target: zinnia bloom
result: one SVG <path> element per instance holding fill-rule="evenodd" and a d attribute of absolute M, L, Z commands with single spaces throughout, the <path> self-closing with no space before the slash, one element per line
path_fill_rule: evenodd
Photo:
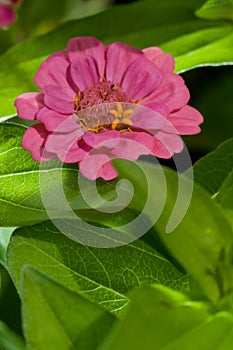
<path fill-rule="evenodd" d="M 13 7 L 19 0 L 0 0 L 0 27 L 6 27 L 10 26 L 15 22 L 16 18 L 16 16 Z"/>
<path fill-rule="evenodd" d="M 41 64 L 35 76 L 35 83 L 42 92 L 31 92 L 20 95 L 15 102 L 19 118 L 38 121 L 38 123 L 28 128 L 24 135 L 22 143 L 24 148 L 32 153 L 32 157 L 37 161 L 44 161 L 58 157 L 61 161 L 69 163 L 77 162 L 83 175 L 90 179 L 101 177 L 107 180 L 114 179 L 118 175 L 111 163 L 112 158 L 122 158 L 135 161 L 141 154 L 150 154 L 162 158 L 170 158 L 175 153 L 181 152 L 183 148 L 183 143 L 178 135 L 197 134 L 200 130 L 199 125 L 203 120 L 201 114 L 195 109 L 187 104 L 190 97 L 189 92 L 182 78 L 178 75 L 173 73 L 174 67 L 174 58 L 157 47 L 152 47 L 140 50 L 122 43 L 116 42 L 105 47 L 98 39 L 91 37 L 77 37 L 71 39 L 68 43 L 66 51 L 59 51 L 53 54 Z"/>

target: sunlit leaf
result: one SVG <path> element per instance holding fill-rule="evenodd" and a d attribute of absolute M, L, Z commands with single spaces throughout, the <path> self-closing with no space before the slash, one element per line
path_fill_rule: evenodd
<path fill-rule="evenodd" d="M 233 288 L 233 272 L 232 259 L 233 239 L 232 230 L 228 222 L 220 209 L 203 189 L 195 184 L 194 185 L 192 196 L 190 198 L 190 188 L 192 189 L 193 181 L 187 177 L 180 175 L 178 184 L 177 174 L 173 171 L 168 169 L 163 169 L 167 182 L 167 187 L 165 188 L 158 175 L 159 170 L 148 164 L 144 164 L 143 167 L 146 172 L 146 182 L 150 182 L 154 185 L 149 193 L 151 200 L 151 209 L 147 211 L 147 215 L 153 220 L 162 197 L 162 193 L 166 190 L 167 196 L 162 213 L 154 227 L 158 233 L 159 237 L 173 256 L 195 280 L 206 294 L 213 302 L 217 302 L 219 298 Z M 128 164 L 124 161 L 115 161 L 116 166 L 121 175 L 130 180 L 140 197 L 139 193 L 146 190 L 146 184 L 138 175 L 133 163 Z M 182 220 L 177 223 L 177 218 L 183 213 Z"/>
<path fill-rule="evenodd" d="M 21 284 L 21 268 L 26 265 L 31 265 L 35 267 L 66 286 L 70 290 L 80 293 L 103 306 L 108 311 L 120 315 L 124 312 L 128 302 L 127 294 L 129 290 L 137 286 L 153 283 L 160 283 L 170 286 L 175 289 L 183 290 L 188 289 L 188 281 L 187 277 L 178 271 L 168 260 L 164 258 L 152 247 L 140 240 L 130 244 L 115 248 L 93 248 L 79 244 L 68 238 L 50 223 L 49 222 L 42 224 L 18 229 L 13 236 L 8 251 L 8 263 L 9 269 L 19 291 Z"/>
<path fill-rule="evenodd" d="M 233 320 L 231 313 L 222 312 L 212 317 L 211 310 L 203 303 L 190 301 L 184 295 L 165 288 L 162 286 L 154 286 L 154 288 L 142 288 L 135 291 L 132 297 L 132 302 L 124 319 L 118 322 L 103 344 L 100 350 L 116 350 L 120 349 L 125 350 L 132 349 L 139 350 L 143 349 L 150 350 L 173 350 L 182 349 L 197 350 L 227 349 L 226 345 L 231 346 L 233 339 L 233 334 L 232 330 Z"/>
<path fill-rule="evenodd" d="M 92 303 L 79 295 L 68 290 L 63 286 L 48 278 L 31 267 L 25 267 L 23 270 L 23 288 L 22 293 L 24 326 L 28 349 L 34 350 L 79 349 L 77 348 L 89 350 L 96 349 L 98 345 L 108 331 L 115 318 L 98 306 Z"/>
<path fill-rule="evenodd" d="M 194 168 L 195 181 L 197 182 L 213 195 L 217 194 L 220 188 L 227 177 L 231 172 L 233 168 L 233 139 L 229 139 L 223 143 L 218 146 L 215 150 L 205 156 L 195 163 Z"/>

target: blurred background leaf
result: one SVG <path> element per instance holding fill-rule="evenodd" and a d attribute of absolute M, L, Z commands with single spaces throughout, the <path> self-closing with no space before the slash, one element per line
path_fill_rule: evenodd
<path fill-rule="evenodd" d="M 98 14 L 88 17 L 65 22 L 46 34 L 27 40 L 20 44 L 13 47 L 0 57 L 1 70 L 0 75 L 0 102 L 2 106 L 0 115 L 10 115 L 15 113 L 13 102 L 16 96 L 23 92 L 36 90 L 33 80 L 34 75 L 43 59 L 54 51 L 65 48 L 67 41 L 73 36 L 91 35 L 96 36 L 106 44 L 115 41 L 121 41 L 139 48 L 155 45 L 160 46 L 175 56 L 177 63 L 176 71 L 184 71 L 202 65 L 210 65 L 233 64 L 233 54 L 231 47 L 233 40 L 231 23 L 227 20 L 219 21 L 208 21 L 197 18 L 194 13 L 202 1 L 169 0 L 157 2 L 150 0 L 144 0 L 125 5 L 113 6 Z"/>
<path fill-rule="evenodd" d="M 6 251 L 10 240 L 11 235 L 15 228 L 7 227 L 0 227 L 0 264 L 1 264 L 7 269 L 6 255 Z"/>
<path fill-rule="evenodd" d="M 28 0 L 24 0 L 16 7 L 17 15 L 17 21 L 10 28 L 3 30 L 0 29 L 0 53 L 4 51 L 11 46 L 30 37 L 47 33 L 56 27 L 62 22 L 73 20 L 93 15 L 106 9 L 110 5 L 112 4 L 113 0 L 72 0 L 58 1 L 55 5 L 53 0 L 38 0 L 32 1 Z"/>
<path fill-rule="evenodd" d="M 204 3 L 202 7 L 196 11 L 196 15 L 201 18 L 213 20 L 216 19 L 228 19 L 233 20 L 233 1 L 231 0 L 208 0 L 208 1 Z"/>
<path fill-rule="evenodd" d="M 22 337 L 21 312 L 21 307 L 19 297 L 15 287 L 10 276 L 9 275 L 7 270 L 0 265 L 1 284 L 0 295 L 0 322 L 2 321 L 11 331 L 21 337 Z M 0 340 L 0 344 L 2 346 L 1 341 Z M 5 332 L 4 330 L 3 328 L 3 332 Z M 1 340 L 1 335 L 0 338 Z"/>
<path fill-rule="evenodd" d="M 9 327 L 0 320 L 0 349 L 5 350 L 26 350 L 26 346 L 21 338 L 11 330 L 10 331 Z"/>

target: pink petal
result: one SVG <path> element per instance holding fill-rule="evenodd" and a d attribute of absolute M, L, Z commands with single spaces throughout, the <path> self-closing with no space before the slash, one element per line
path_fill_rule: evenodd
<path fill-rule="evenodd" d="M 162 49 L 161 49 L 157 47 L 150 47 L 143 50 L 142 51 L 147 59 L 148 59 L 152 62 L 158 67 L 164 71 L 162 72 L 173 72 L 175 65 L 174 57 L 168 54 L 163 52 Z"/>
<path fill-rule="evenodd" d="M 163 128 L 164 126 L 167 122 L 166 118 L 159 113 L 151 109 L 139 105 L 135 110 L 134 114 L 131 117 L 132 123 L 133 121 L 133 126 L 141 129 L 147 131 L 159 129 Z"/>
<path fill-rule="evenodd" d="M 69 163 L 75 163 L 80 161 L 85 157 L 87 153 L 84 149 L 79 147 L 77 143 L 75 142 L 70 148 L 67 154 L 63 156 L 63 154 L 59 153 L 59 158 L 62 162 Z"/>
<path fill-rule="evenodd" d="M 167 118 L 169 114 L 169 110 L 167 106 L 166 105 L 166 104 L 159 102 L 153 102 L 149 103 L 146 105 L 144 105 L 143 101 L 138 105 L 144 106 L 149 109 L 154 111 L 158 113 L 164 117 Z"/>
<path fill-rule="evenodd" d="M 40 65 L 39 69 L 34 78 L 34 80 L 37 86 L 44 91 L 44 88 L 49 85 L 53 85 L 59 87 L 63 92 L 71 97 L 75 95 L 74 91 L 71 87 L 68 80 L 68 69 L 70 64 L 64 57 L 57 55 L 59 56 L 51 56 Z"/>
<path fill-rule="evenodd" d="M 99 77 L 104 75 L 105 65 L 105 46 L 97 39 L 93 37 L 89 37 L 87 36 L 85 37 L 79 37 L 73 38 L 68 42 L 67 47 L 69 57 L 71 62 L 75 60 L 79 60 L 84 59 L 88 57 L 94 59 L 96 65 L 98 69 L 98 73 Z"/>
<path fill-rule="evenodd" d="M 28 120 L 32 120 L 36 119 L 36 115 L 37 113 L 43 105 L 43 94 L 35 92 L 28 92 L 30 93 L 25 93 L 17 97 L 14 103 L 14 104 L 17 109 L 18 117 L 24 119 Z"/>
<path fill-rule="evenodd" d="M 64 50 L 60 50 L 56 51 L 53 53 L 52 54 L 50 57 L 61 57 L 67 61 L 68 62 L 69 62 L 69 58 L 68 53 Z"/>
<path fill-rule="evenodd" d="M 0 27 L 6 27 L 11 26 L 14 22 L 16 18 L 16 16 L 14 10 L 7 6 L 2 4 L 0 4 Z"/>
<path fill-rule="evenodd" d="M 141 56 L 132 62 L 125 73 L 121 85 L 123 89 L 129 97 L 136 101 L 140 99 L 140 98 L 144 98 L 156 90 L 160 84 L 163 78 L 163 74 L 161 70 L 143 56 Z"/>
<path fill-rule="evenodd" d="M 183 143 L 181 139 L 178 135 L 166 133 L 159 131 L 154 137 L 155 142 L 154 147 L 152 154 L 158 157 L 163 158 L 171 158 L 174 153 L 178 153 L 182 151 L 183 147 Z"/>
<path fill-rule="evenodd" d="M 139 50 L 135 48 L 128 45 L 121 43 L 117 42 L 112 44 L 107 48 L 106 63 L 106 79 L 115 83 L 117 83 L 121 84 L 122 80 L 123 77 L 130 64 L 136 59 L 141 56 L 142 56 L 142 52 Z"/>
<path fill-rule="evenodd" d="M 47 130 L 51 132 L 69 132 L 74 130 L 77 129 L 77 122 L 74 116 L 70 116 L 62 114 L 47 108 L 48 107 L 43 107 L 37 114 L 36 119 L 42 123 L 43 123 L 46 129 Z"/>
<path fill-rule="evenodd" d="M 187 105 L 180 109 L 180 110 L 170 114 L 169 118 L 168 119 L 174 126 L 179 134 L 184 135 L 196 134 L 200 132 L 200 128 L 201 127 L 197 126 L 203 122 L 203 117 L 199 111 L 198 111 L 194 108 L 188 105 Z"/>
<path fill-rule="evenodd" d="M 99 170 L 97 176 L 103 178 L 104 180 L 109 181 L 116 178 L 118 175 L 118 173 L 114 167 L 112 166 L 111 162 L 107 162 L 103 164 L 102 165 Z"/>
<path fill-rule="evenodd" d="M 79 163 L 79 168 L 81 172 L 84 176 L 90 180 L 94 180 L 99 177 L 101 177 L 106 180 L 111 180 L 117 177 L 118 175 L 117 171 L 114 169 L 110 162 L 110 158 L 105 154 L 98 154 L 90 155 L 88 154 L 83 160 L 83 161 Z"/>
<path fill-rule="evenodd" d="M 49 135 L 46 141 L 45 146 L 46 151 L 49 152 L 57 154 L 58 158 L 63 162 L 74 162 L 79 161 L 83 158 L 84 152 L 84 150 L 79 147 L 78 142 L 79 138 L 83 135 L 83 131 L 77 124 L 77 129 L 71 132 L 62 134 L 63 133 L 54 133 Z"/>
<path fill-rule="evenodd" d="M 71 63 L 70 72 L 73 81 L 77 88 L 81 90 L 82 91 L 88 88 L 89 88 L 97 83 L 101 80 L 97 70 L 97 68 L 95 64 L 95 60 L 91 57 L 87 57 L 79 60 L 77 60 Z"/>
<path fill-rule="evenodd" d="M 146 105 L 149 103 L 158 102 L 164 103 L 168 107 L 170 112 L 174 111 L 181 108 L 188 103 L 190 96 L 188 88 L 185 86 L 184 81 L 180 75 L 170 73 L 165 74 L 162 82 L 158 88 L 153 93 L 143 100 L 143 104 Z"/>
<path fill-rule="evenodd" d="M 31 152 L 32 154 L 32 158 L 37 161 L 43 161 L 53 159 L 56 157 L 55 154 L 44 152 L 44 144 L 49 134 L 42 124 L 37 124 L 28 128 L 25 133 L 23 137 L 22 142 L 23 148 Z"/>
<path fill-rule="evenodd" d="M 89 146 L 97 149 L 102 147 L 106 147 L 109 149 L 116 147 L 116 146 L 119 142 L 120 138 L 120 132 L 115 130 L 109 130 L 102 133 L 96 134 L 92 132 L 87 132 L 83 137 L 83 141 L 84 139 L 85 143 L 89 145 Z"/>
<path fill-rule="evenodd" d="M 49 86 L 44 87 L 44 101 L 46 106 L 55 111 L 62 114 L 73 114 L 74 110 L 74 106 L 72 100 L 75 98 L 74 94 L 72 97 L 64 92 L 63 92 L 59 86 L 53 85 L 47 85 Z"/>
<path fill-rule="evenodd" d="M 140 132 L 125 132 L 123 133 L 122 133 L 120 141 L 116 147 L 112 150 L 111 151 L 113 158 L 121 158 L 129 160 L 136 160 L 140 157 L 138 156 L 149 154 L 152 152 L 154 145 L 154 140 L 153 136 L 149 135 L 148 133 Z"/>

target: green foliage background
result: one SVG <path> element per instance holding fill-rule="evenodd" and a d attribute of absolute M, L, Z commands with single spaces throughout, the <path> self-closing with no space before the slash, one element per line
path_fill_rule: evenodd
<path fill-rule="evenodd" d="M 17 8 L 18 20 L 10 29 L 0 31 L 0 238 L 0 349 L 7 350 L 111 349 L 212 350 L 230 350 L 233 346 L 233 200 L 233 132 L 231 85 L 233 72 L 233 33 L 232 28 L 233 0 L 166 0 L 160 1 L 148 0 L 134 1 L 127 4 L 104 0 L 68 0 L 55 3 L 51 0 L 24 0 Z M 194 192 L 187 214 L 171 235 L 165 234 L 166 226 L 177 195 L 177 173 L 168 167 L 173 166 L 169 161 L 163 162 L 167 188 L 167 196 L 161 217 L 146 235 L 132 243 L 120 247 L 108 249 L 92 248 L 73 241 L 63 234 L 50 222 L 40 194 L 41 176 L 51 202 L 49 214 L 57 217 L 66 215 L 53 200 L 58 187 L 57 177 L 62 164 L 55 160 L 40 167 L 21 146 L 22 135 L 30 124 L 17 118 L 13 103 L 16 97 L 24 92 L 37 90 L 33 78 L 41 62 L 55 50 L 64 49 L 69 38 L 80 35 L 94 35 L 107 44 L 113 41 L 121 41 L 139 48 L 158 46 L 175 57 L 177 73 L 182 74 L 191 93 L 190 104 L 201 111 L 205 120 L 200 135 L 184 138 L 194 164 Z M 62 169 L 62 179 L 66 196 L 73 209 L 85 220 L 104 227 L 114 227 L 135 217 L 146 199 L 146 181 L 133 164 L 118 160 L 115 165 L 121 177 L 130 180 L 135 190 L 134 199 L 124 211 L 113 218 L 97 212 L 104 199 L 114 200 L 116 181 L 109 182 L 99 181 L 98 188 L 102 199 L 95 201 L 95 211 L 84 202 L 76 185 L 78 173 L 77 166 L 65 165 Z M 154 180 L 154 191 L 151 201 L 152 209 L 163 196 L 158 190 L 161 186 L 157 168 L 145 161 L 140 161 L 149 179 Z M 187 186 L 190 180 L 184 174 L 180 179 Z"/>

